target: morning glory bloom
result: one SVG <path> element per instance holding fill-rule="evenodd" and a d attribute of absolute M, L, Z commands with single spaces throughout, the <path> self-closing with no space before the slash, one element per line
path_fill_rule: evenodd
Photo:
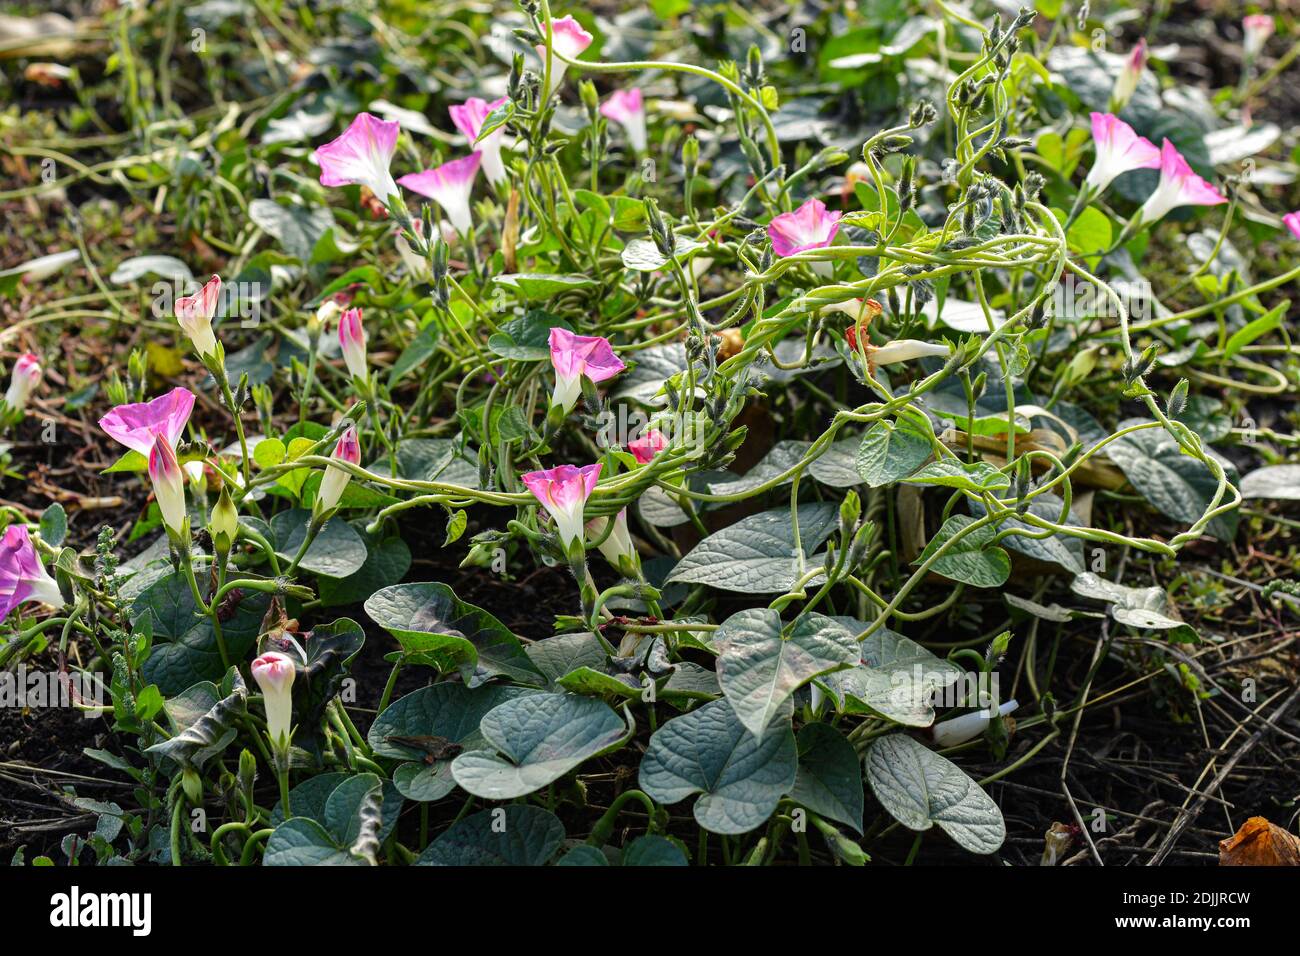
<path fill-rule="evenodd" d="M 491 102 L 475 97 L 467 100 L 462 104 L 449 107 L 449 113 L 456 128 L 468 138 L 471 149 L 481 154 L 483 172 L 490 183 L 494 186 L 507 178 L 501 153 L 504 128 L 498 128 L 480 141 L 476 141 L 487 117 L 507 102 L 506 96 Z"/>
<path fill-rule="evenodd" d="M 1172 209 L 1186 205 L 1199 205 L 1210 206 L 1226 203 L 1227 199 L 1212 185 L 1194 172 L 1184 158 L 1169 140 L 1165 139 L 1162 144 L 1160 160 L 1161 179 L 1156 189 L 1140 209 L 1138 215 L 1139 221 L 1144 224 L 1151 224 L 1163 218 Z"/>
<path fill-rule="evenodd" d="M 25 408 L 31 395 L 40 383 L 42 376 L 42 368 L 36 354 L 28 352 L 19 357 L 13 368 L 10 384 L 5 394 L 3 402 L 11 414 L 21 413 Z"/>
<path fill-rule="evenodd" d="M 568 66 L 559 56 L 575 59 L 593 43 L 593 37 L 571 15 L 552 21 L 552 49 L 554 54 L 551 59 L 551 68 L 550 83 L 546 92 L 547 97 L 553 94 L 561 83 Z M 535 46 L 544 71 L 546 60 L 546 47 L 544 43 Z"/>
<path fill-rule="evenodd" d="M 601 539 L 610 520 L 605 517 L 597 517 L 586 523 L 587 538 L 591 541 L 599 541 L 598 548 L 611 566 L 626 577 L 632 577 L 636 575 L 639 564 L 638 556 L 628 528 L 626 507 L 618 513 L 608 535 Z"/>
<path fill-rule="evenodd" d="M 991 722 L 993 714 L 989 709 L 965 714 L 935 724 L 931 730 L 933 742 L 940 747 L 951 747 L 971 740 L 983 733 Z M 1004 717 L 1015 711 L 1018 707 L 1017 701 L 1011 700 L 1000 705 L 996 714 Z"/>
<path fill-rule="evenodd" d="M 362 310 L 358 308 L 350 308 L 340 313 L 338 327 L 338 338 L 346 366 L 353 378 L 365 382 L 368 377 L 368 370 L 366 348 L 366 335 L 362 321 Z"/>
<path fill-rule="evenodd" d="M 334 509 L 338 504 L 346 487 L 352 476 L 349 471 L 331 465 L 327 467 L 317 495 L 315 511 L 319 515 Z M 337 442 L 332 457 L 338 460 L 359 466 L 361 454 L 356 426 L 349 425 L 343 432 Z"/>
<path fill-rule="evenodd" d="M 559 538 L 567 550 L 577 542 L 581 543 L 584 533 L 583 513 L 586 501 L 594 491 L 602 468 L 601 462 L 579 468 L 572 465 L 562 465 L 555 468 L 528 473 L 522 476 L 523 483 L 553 518 Z"/>
<path fill-rule="evenodd" d="M 579 335 L 557 326 L 550 329 L 549 340 L 551 359 L 557 377 L 551 403 L 552 408 L 560 408 L 565 415 L 574 407 L 581 392 L 581 378 L 586 375 L 594 384 L 607 380 L 622 372 L 626 366 L 615 354 L 609 341 L 604 337 Z"/>
<path fill-rule="evenodd" d="M 286 655 L 274 651 L 265 653 L 253 661 L 250 669 L 253 677 L 261 689 L 266 713 L 268 736 L 278 751 L 288 750 L 292 723 L 292 687 L 296 674 L 296 667 L 292 659 Z"/>
<path fill-rule="evenodd" d="M 1262 51 L 1267 41 L 1275 31 L 1275 23 L 1273 17 L 1265 14 L 1252 14 L 1243 18 L 1243 45 L 1246 58 L 1252 60 Z"/>
<path fill-rule="evenodd" d="M 668 441 L 664 435 L 656 429 L 651 428 L 645 430 L 641 436 L 628 442 L 627 448 L 639 464 L 647 464 L 668 445 Z"/>
<path fill-rule="evenodd" d="M 160 433 L 155 438 L 148 460 L 148 472 L 165 527 L 179 537 L 183 532 L 186 512 L 184 489 L 185 474 L 180 466 L 174 446 Z"/>
<path fill-rule="evenodd" d="M 617 90 L 600 107 L 601 115 L 622 125 L 630 145 L 635 153 L 640 154 L 646 152 L 647 142 L 646 113 L 644 108 L 642 91 L 637 88 L 627 90 Z"/>
<path fill-rule="evenodd" d="M 4 620 L 15 607 L 27 601 L 33 601 L 55 607 L 63 607 L 64 601 L 56 582 L 47 572 L 31 541 L 27 527 L 22 524 L 8 526 L 0 540 L 0 621 Z"/>
<path fill-rule="evenodd" d="M 1161 168 L 1161 151 L 1147 139 L 1136 134 L 1132 127 L 1112 114 L 1104 114 L 1093 112 L 1091 116 L 1092 128 L 1096 154 L 1093 165 L 1084 183 L 1092 195 L 1100 195 L 1121 174 L 1132 170 L 1148 168 Z"/>
<path fill-rule="evenodd" d="M 194 394 L 184 387 L 177 387 L 167 394 L 146 403 L 125 404 L 115 407 L 99 421 L 101 428 L 114 439 L 128 448 L 147 456 L 152 452 L 157 437 L 162 436 L 173 449 L 187 425 L 195 400 Z"/>
<path fill-rule="evenodd" d="M 1283 217 L 1283 222 L 1297 239 L 1300 239 L 1300 210 L 1288 214 Z"/>
<path fill-rule="evenodd" d="M 473 186 L 483 155 L 476 151 L 467 156 L 447 162 L 436 168 L 403 176 L 399 181 L 401 185 L 421 195 L 435 200 L 459 235 L 469 235 L 472 230 L 472 220 L 470 208 L 470 198 Z"/>
<path fill-rule="evenodd" d="M 217 345 L 212 326 L 212 321 L 219 303 L 222 280 L 215 273 L 194 296 L 179 297 L 174 304 L 174 312 L 179 324 L 190 340 L 200 358 L 207 364 L 217 356 Z"/>
<path fill-rule="evenodd" d="M 933 343 L 909 339 L 899 339 L 878 347 L 864 343 L 864 351 L 871 367 L 902 363 L 929 356 L 945 357 L 952 353 L 948 345 L 941 343 Z M 856 350 L 856 334 L 852 338 Z"/>
<path fill-rule="evenodd" d="M 320 180 L 322 185 L 334 187 L 355 184 L 365 185 L 386 208 L 395 196 L 400 198 L 400 192 L 389 170 L 400 128 L 398 121 L 383 121 L 365 111 L 356 116 L 346 131 L 339 137 L 327 144 L 316 149 L 314 155 L 321 169 Z"/>
<path fill-rule="evenodd" d="M 774 253 L 783 258 L 805 251 L 830 247 L 838 231 L 841 212 L 828 212 L 824 203 L 817 199 L 809 199 L 795 211 L 781 214 L 773 218 L 766 229 L 771 240 Z M 817 262 L 812 264 L 815 270 L 827 276 L 834 269 L 830 262 Z"/>

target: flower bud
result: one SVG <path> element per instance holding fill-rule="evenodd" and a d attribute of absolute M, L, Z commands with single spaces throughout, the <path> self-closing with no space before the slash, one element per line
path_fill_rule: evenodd
<path fill-rule="evenodd" d="M 149 454 L 148 471 L 165 527 L 176 536 L 183 534 L 186 511 L 184 488 L 184 473 L 180 466 L 174 448 L 164 435 L 158 435 Z"/>
<path fill-rule="evenodd" d="M 25 353 L 16 362 L 13 368 L 11 382 L 4 398 L 4 403 L 12 414 L 20 414 L 26 406 L 30 396 L 42 379 L 42 370 L 38 357 L 32 353 Z"/>
<path fill-rule="evenodd" d="M 932 738 L 936 746 L 945 748 L 955 746 L 973 739 L 983 733 L 992 720 L 993 713 L 988 710 L 970 712 L 938 723 L 931 729 Z M 998 709 L 997 716 L 1006 716 L 1017 709 L 1018 703 L 1014 700 L 1003 703 Z"/>
<path fill-rule="evenodd" d="M 336 507 L 351 477 L 349 471 L 329 465 L 326 469 L 315 503 L 315 511 L 317 515 L 323 515 Z M 357 432 L 355 426 L 349 424 L 340 437 L 333 452 L 333 458 L 356 465 L 360 464 L 360 450 Z"/>
<path fill-rule="evenodd" d="M 267 652 L 253 661 L 251 668 L 252 674 L 262 691 L 266 715 L 268 736 L 275 749 L 282 753 L 287 751 L 291 732 L 292 712 L 292 687 L 296 674 L 296 668 L 291 658 L 278 652 Z"/>
<path fill-rule="evenodd" d="M 220 554 L 227 554 L 231 549 L 238 535 L 238 514 L 227 488 L 223 486 L 218 502 L 212 509 L 210 515 L 209 530 L 215 550 Z"/>

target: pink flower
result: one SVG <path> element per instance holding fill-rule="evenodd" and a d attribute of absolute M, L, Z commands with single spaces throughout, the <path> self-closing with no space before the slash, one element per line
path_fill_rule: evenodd
<path fill-rule="evenodd" d="M 622 372 L 626 366 L 618 359 L 607 338 L 596 336 L 581 336 L 557 326 L 550 329 L 549 342 L 552 363 L 557 377 L 552 399 L 552 407 L 561 407 L 566 414 L 574 407 L 581 392 L 581 378 L 586 375 L 594 384 L 607 380 Z"/>
<path fill-rule="evenodd" d="M 20 356 L 14 365 L 10 384 L 4 398 L 4 403 L 12 413 L 21 413 L 26 406 L 31 394 L 40 383 L 42 376 L 42 368 L 36 354 L 28 352 Z"/>
<path fill-rule="evenodd" d="M 351 477 L 349 471 L 329 465 L 325 471 L 316 500 L 317 513 L 322 514 L 336 507 Z M 354 426 L 349 425 L 340 436 L 333 453 L 334 459 L 356 465 L 360 464 L 360 449 L 357 431 Z"/>
<path fill-rule="evenodd" d="M 216 355 L 216 342 L 211 323 L 219 303 L 222 281 L 219 276 L 214 274 L 204 286 L 193 296 L 181 297 L 176 300 L 174 310 L 178 322 L 189 338 L 199 356 L 206 361 Z"/>
<path fill-rule="evenodd" d="M 668 445 L 668 441 L 660 431 L 651 428 L 645 430 L 641 436 L 628 442 L 627 449 L 640 464 L 647 464 Z"/>
<path fill-rule="evenodd" d="M 643 96 L 639 87 L 628 90 L 617 90 L 600 107 L 601 115 L 622 125 L 632 148 L 638 154 L 645 152 L 647 144 L 646 113 L 643 104 Z"/>
<path fill-rule="evenodd" d="M 184 473 L 179 464 L 173 444 L 164 435 L 160 434 L 155 437 L 148 461 L 148 472 L 165 527 L 178 535 L 182 534 L 186 515 L 184 488 Z"/>
<path fill-rule="evenodd" d="M 99 424 L 107 434 L 128 448 L 147 456 L 151 454 L 157 437 L 162 435 L 173 449 L 188 423 L 195 399 L 193 393 L 182 387 L 177 387 L 170 392 L 147 403 L 129 404 L 117 406 L 99 420 Z"/>
<path fill-rule="evenodd" d="M 1162 144 L 1160 160 L 1161 179 L 1156 189 L 1139 210 L 1140 221 L 1145 224 L 1155 223 L 1173 209 L 1185 205 L 1214 206 L 1228 201 L 1217 189 L 1194 172 L 1183 157 L 1169 140 L 1165 139 Z"/>
<path fill-rule="evenodd" d="M 1122 173 L 1137 169 L 1161 167 L 1161 151 L 1144 137 L 1139 136 L 1128 124 L 1113 115 L 1093 112 L 1091 118 L 1095 149 L 1096 153 L 1093 166 L 1085 182 L 1094 195 L 1099 195 Z"/>
<path fill-rule="evenodd" d="M 478 139 L 482 126 L 489 115 L 508 101 L 504 96 L 490 103 L 480 98 L 470 98 L 462 104 L 449 107 L 449 113 L 456 128 L 468 138 L 471 149 L 481 153 L 483 170 L 489 182 L 494 185 L 507 179 L 501 156 L 504 129 L 498 128 L 479 142 Z"/>
<path fill-rule="evenodd" d="M 472 230 L 470 199 L 474 181 L 483 155 L 476 151 L 465 157 L 447 162 L 436 168 L 404 176 L 399 179 L 400 184 L 423 196 L 433 199 L 441 208 L 459 234 L 468 235 Z"/>
<path fill-rule="evenodd" d="M 27 527 L 21 523 L 7 527 L 0 541 L 0 621 L 4 620 L 13 608 L 27 601 L 34 601 L 56 607 L 62 607 L 64 602 L 56 582 L 46 571 L 31 541 Z"/>
<path fill-rule="evenodd" d="M 552 469 L 532 472 L 522 476 L 523 483 L 554 519 L 558 535 L 567 548 L 577 541 L 581 541 L 584 532 L 583 513 L 586 502 L 596 487 L 602 465 L 596 463 L 581 468 L 570 465 L 562 465 Z"/>
<path fill-rule="evenodd" d="M 1297 239 L 1300 239 L 1300 210 L 1286 214 L 1283 218 L 1283 222 Z"/>
<path fill-rule="evenodd" d="M 292 687 L 296 674 L 296 667 L 292 659 L 281 653 L 272 651 L 264 653 L 253 661 L 250 670 L 263 695 L 263 701 L 266 712 L 268 737 L 280 752 L 288 748 L 292 723 Z"/>
<path fill-rule="evenodd" d="M 365 185 L 385 207 L 392 198 L 400 194 L 389 170 L 400 128 L 398 121 L 382 121 L 365 111 L 356 116 L 346 131 L 339 137 L 316 150 L 314 155 L 321 169 L 320 182 L 324 186 Z"/>
<path fill-rule="evenodd" d="M 1129 102 L 1137 88 L 1147 59 L 1147 46 L 1145 38 L 1141 38 L 1132 50 L 1113 86 L 1110 105 L 1111 111 L 1117 113 Z"/>
<path fill-rule="evenodd" d="M 804 251 L 829 247 L 835 238 L 841 213 L 837 212 L 828 212 L 824 203 L 816 199 L 809 199 L 797 211 L 781 214 L 773 218 L 767 228 L 775 254 L 780 257 L 788 257 Z"/>
<path fill-rule="evenodd" d="M 546 92 L 548 97 L 553 94 L 563 80 L 567 66 L 561 56 L 571 60 L 575 59 L 590 46 L 594 38 L 571 15 L 552 21 L 552 52 L 551 63 L 550 83 Z M 547 54 L 545 44 L 539 44 L 535 48 L 545 68 Z"/>
<path fill-rule="evenodd" d="M 366 349 L 366 336 L 362 321 L 362 310 L 358 308 L 350 308 L 340 314 L 338 328 L 338 336 L 345 363 L 352 377 L 364 382 L 368 377 L 368 371 Z"/>
<path fill-rule="evenodd" d="M 1275 23 L 1273 17 L 1265 14 L 1252 14 L 1243 18 L 1243 30 L 1244 34 L 1243 45 L 1245 54 L 1248 59 L 1253 59 L 1262 51 L 1264 46 L 1275 30 Z"/>

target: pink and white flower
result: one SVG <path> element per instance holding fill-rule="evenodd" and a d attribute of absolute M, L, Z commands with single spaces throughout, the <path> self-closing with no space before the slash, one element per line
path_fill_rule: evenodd
<path fill-rule="evenodd" d="M 160 434 L 155 437 L 148 461 L 148 472 L 165 527 L 177 535 L 183 534 L 186 511 L 184 487 L 185 474 L 180 465 L 173 444 L 168 441 L 164 435 Z"/>
<path fill-rule="evenodd" d="M 1283 218 L 1283 222 L 1296 238 L 1300 240 L 1300 210 L 1286 214 Z"/>
<path fill-rule="evenodd" d="M 773 218 L 766 229 L 771 240 L 774 253 L 781 258 L 795 255 L 801 252 L 829 247 L 833 242 L 838 231 L 841 212 L 828 212 L 824 203 L 817 199 L 809 199 L 793 212 L 783 213 Z M 830 262 L 817 262 L 812 265 L 820 274 L 828 274 L 834 268 Z"/>
<path fill-rule="evenodd" d="M 638 154 L 645 153 L 647 145 L 646 111 L 644 107 L 642 91 L 638 88 L 627 90 L 616 90 L 600 107 L 601 115 L 622 125 L 633 151 Z"/>
<path fill-rule="evenodd" d="M 346 366 L 354 379 L 365 383 L 368 377 L 367 353 L 366 348 L 367 339 L 362 320 L 362 310 L 358 308 L 349 308 L 340 313 L 338 327 L 338 338 Z"/>
<path fill-rule="evenodd" d="M 99 420 L 99 424 L 107 434 L 128 448 L 147 456 L 151 454 L 157 436 L 163 436 L 169 445 L 174 447 L 183 433 L 191 414 L 195 400 L 194 394 L 184 387 L 177 387 L 168 393 L 147 403 L 136 403 L 117 406 Z"/>
<path fill-rule="evenodd" d="M 296 666 L 291 658 L 279 652 L 269 651 L 252 661 L 251 673 L 262 692 L 266 715 L 268 736 L 278 751 L 282 752 L 288 749 L 292 724 L 292 687 L 296 674 Z"/>
<path fill-rule="evenodd" d="M 14 364 L 10 383 L 4 397 L 4 403 L 12 413 L 21 413 L 25 408 L 31 395 L 40 383 L 43 372 L 38 356 L 29 352 L 20 356 Z"/>
<path fill-rule="evenodd" d="M 30 539 L 27 527 L 22 524 L 8 526 L 0 540 L 0 621 L 4 620 L 15 607 L 27 601 L 33 601 L 55 607 L 63 607 L 64 601 L 56 582 L 46 570 Z"/>
<path fill-rule="evenodd" d="M 1138 135 L 1129 125 L 1112 114 L 1092 112 L 1091 119 L 1095 150 L 1094 162 L 1085 182 L 1092 195 L 1098 196 L 1121 174 L 1135 169 L 1159 168 L 1161 163 L 1161 151 L 1146 138 Z"/>
<path fill-rule="evenodd" d="M 1138 215 L 1141 223 L 1150 224 L 1159 220 L 1174 208 L 1186 205 L 1211 206 L 1226 203 L 1227 199 L 1212 185 L 1194 172 L 1184 158 L 1169 140 L 1165 139 L 1162 144 L 1160 159 L 1161 179 L 1156 189 L 1140 209 Z"/>
<path fill-rule="evenodd" d="M 1118 112 L 1129 102 L 1136 90 L 1146 62 L 1148 49 L 1145 38 L 1141 38 L 1130 53 L 1112 89 L 1110 107 L 1112 112 Z"/>
<path fill-rule="evenodd" d="M 638 437 L 629 441 L 627 445 L 628 450 L 640 464 L 646 464 L 652 461 L 656 455 L 668 446 L 668 439 L 658 429 L 648 428 Z"/>
<path fill-rule="evenodd" d="M 316 510 L 318 514 L 323 514 L 335 508 L 338 504 L 346 487 L 352 476 L 347 470 L 330 465 L 326 469 L 316 499 Z M 359 466 L 361 454 L 356 426 L 349 425 L 342 433 L 335 447 L 332 457 L 337 460 Z"/>
<path fill-rule="evenodd" d="M 595 489 L 602 467 L 601 462 L 581 467 L 562 465 L 551 469 L 532 472 L 522 476 L 523 483 L 553 518 L 559 538 L 568 549 L 581 540 L 584 533 L 583 514 L 585 503 Z"/>
<path fill-rule="evenodd" d="M 627 519 L 627 509 L 625 508 L 618 513 L 608 534 L 605 533 L 610 520 L 604 516 L 595 518 L 585 524 L 588 541 L 599 542 L 598 548 L 611 566 L 627 577 L 633 577 L 639 564 L 639 559 L 629 531 Z"/>
<path fill-rule="evenodd" d="M 551 21 L 552 33 L 552 50 L 553 54 L 551 58 L 550 82 L 545 94 L 549 97 L 554 93 L 562 81 L 568 66 L 560 57 L 574 60 L 592 44 L 594 38 L 571 15 Z M 547 53 L 545 44 L 539 44 L 535 48 L 545 68 Z"/>
<path fill-rule="evenodd" d="M 215 273 L 194 296 L 179 297 L 175 302 L 174 311 L 179 324 L 190 340 L 200 358 L 206 362 L 216 356 L 217 345 L 211 324 L 219 303 L 222 280 Z"/>
<path fill-rule="evenodd" d="M 604 337 L 579 335 L 557 326 L 550 329 L 549 340 L 551 359 L 557 377 L 550 406 L 561 408 L 566 415 L 574 406 L 581 392 L 581 378 L 586 375 L 594 384 L 610 379 L 624 370 L 626 366 L 615 354 L 609 341 Z"/>
<path fill-rule="evenodd" d="M 474 181 L 481 164 L 482 154 L 476 151 L 465 157 L 447 162 L 436 168 L 403 176 L 398 180 L 401 185 L 436 202 L 459 235 L 468 235 L 472 230 L 470 202 Z"/>
<path fill-rule="evenodd" d="M 507 178 L 501 155 L 504 128 L 499 128 L 479 141 L 478 137 L 485 121 L 489 115 L 508 101 L 505 96 L 490 103 L 483 99 L 475 97 L 467 100 L 462 104 L 449 107 L 449 113 L 456 128 L 468 138 L 471 150 L 481 153 L 483 171 L 489 182 L 494 186 Z"/>
<path fill-rule="evenodd" d="M 363 111 L 356 116 L 346 131 L 339 137 L 315 151 L 314 156 L 321 168 L 320 181 L 322 185 L 333 187 L 355 184 L 365 185 L 385 207 L 396 196 L 400 197 L 400 192 L 389 171 L 400 128 L 399 122 L 382 120 Z"/>
<path fill-rule="evenodd" d="M 1243 45 L 1246 58 L 1252 60 L 1256 58 L 1275 31 L 1275 22 L 1273 17 L 1265 14 L 1252 14 L 1243 18 Z"/>

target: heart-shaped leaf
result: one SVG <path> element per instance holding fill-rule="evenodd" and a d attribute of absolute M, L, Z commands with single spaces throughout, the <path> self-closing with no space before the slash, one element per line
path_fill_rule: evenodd
<path fill-rule="evenodd" d="M 750 516 L 705 538 L 680 561 L 667 579 L 668 583 L 678 582 L 708 585 L 717 589 L 759 594 L 784 592 L 808 566 L 817 566 L 817 557 L 802 559 L 795 552 L 790 508 L 785 507 Z M 797 510 L 802 547 L 807 551 L 815 549 L 827 539 L 838 523 L 838 507 L 830 501 L 799 505 Z"/>
<path fill-rule="evenodd" d="M 345 521 L 335 516 L 325 523 L 301 560 L 299 565 L 302 569 L 333 578 L 346 578 L 364 567 L 368 555 L 366 545 L 355 529 Z M 273 516 L 270 523 L 277 553 L 288 562 L 292 560 L 305 540 L 311 518 L 311 511 L 296 508 L 280 512 Z"/>
<path fill-rule="evenodd" d="M 901 418 L 896 422 L 883 420 L 876 423 L 863 437 L 857 452 L 855 465 L 858 474 L 870 487 L 880 487 L 908 477 L 928 461 L 933 452 L 933 444 L 918 424 L 906 418 Z"/>
<path fill-rule="evenodd" d="M 947 548 L 930 567 L 936 573 L 948 578 L 975 586 L 988 588 L 1000 586 L 1008 579 L 1011 569 L 1010 559 L 1006 551 L 991 543 L 996 531 L 991 525 L 983 525 L 964 535 Z M 950 540 L 977 520 L 966 515 L 954 515 L 948 519 L 914 562 L 919 565 L 926 561 Z"/>
<path fill-rule="evenodd" d="M 850 827 L 861 836 L 864 801 L 864 791 L 861 766 L 855 748 L 836 728 L 824 723 L 812 723 L 803 727 L 797 736 L 798 768 L 795 784 L 790 794 L 791 798 L 812 812 Z"/>
<path fill-rule="evenodd" d="M 541 866 L 548 862 L 560 848 L 565 836 L 563 824 L 553 813 L 538 807 L 524 804 L 512 804 L 475 813 L 455 823 L 429 845 L 416 861 L 416 865 L 435 866 Z"/>

